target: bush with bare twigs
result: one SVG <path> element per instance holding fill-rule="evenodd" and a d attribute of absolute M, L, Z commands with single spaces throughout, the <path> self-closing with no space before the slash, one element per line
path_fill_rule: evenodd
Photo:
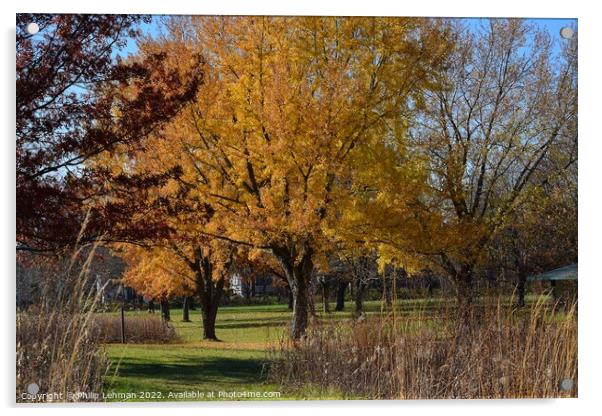
<path fill-rule="evenodd" d="M 499 398 L 577 397 L 577 320 L 575 307 L 561 311 L 540 301 L 527 310 L 517 310 L 499 303 L 494 306 L 476 308 L 469 324 L 459 324 L 448 309 L 399 316 L 371 317 L 365 321 L 322 325 L 310 330 L 305 338 L 297 342 L 283 341 L 278 350 L 272 351 L 269 379 L 289 388 L 311 385 L 326 389 L 336 389 L 346 397 L 390 399 Z M 562 385 L 562 380 L 571 380 Z"/>
<path fill-rule="evenodd" d="M 125 341 L 129 343 L 167 343 L 177 340 L 177 335 L 175 329 L 171 325 L 155 315 L 144 314 L 139 316 L 129 316 L 125 318 Z M 122 341 L 121 324 L 121 319 L 119 315 L 99 314 L 93 318 L 93 325 L 94 331 L 100 341 L 106 343 L 117 343 Z"/>
<path fill-rule="evenodd" d="M 53 268 L 48 268 L 37 283 L 39 290 L 28 306 L 17 312 L 16 331 L 16 396 L 18 402 L 43 401 L 79 401 L 96 400 L 93 395 L 101 392 L 105 376 L 109 368 L 108 361 L 99 339 L 95 335 L 91 325 L 95 308 L 99 300 L 99 294 L 89 280 L 89 268 L 95 249 L 90 250 L 78 250 L 67 260 L 61 261 Z M 37 396 L 26 398 L 24 393 L 37 391 Z M 27 387 L 35 383 L 40 389 Z"/>

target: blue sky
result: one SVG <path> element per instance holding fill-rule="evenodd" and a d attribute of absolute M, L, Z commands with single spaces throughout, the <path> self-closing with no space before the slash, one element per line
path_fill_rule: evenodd
<path fill-rule="evenodd" d="M 558 34 L 561 28 L 566 26 L 570 26 L 572 24 L 577 24 L 577 19 L 560 19 L 548 18 L 546 19 L 528 19 L 534 22 L 547 28 L 551 32 Z"/>
<path fill-rule="evenodd" d="M 541 27 L 546 29 L 554 36 L 559 36 L 559 32 L 562 27 L 576 25 L 577 23 L 577 19 L 571 19 L 563 18 L 565 19 L 555 18 L 530 18 L 525 20 L 532 22 Z M 466 18 L 465 20 L 471 22 L 475 22 L 475 24 L 481 20 L 480 18 Z"/>
<path fill-rule="evenodd" d="M 537 24 L 539 26 L 546 29 L 551 35 L 553 39 L 559 40 L 561 39 L 559 33 L 561 28 L 568 26 L 577 26 L 577 19 L 561 18 L 529 18 L 527 20 Z M 154 15 L 151 22 L 148 24 L 142 24 L 141 28 L 144 33 L 153 35 L 153 36 L 157 34 L 161 25 L 160 19 L 162 15 Z M 128 54 L 135 53 L 137 49 L 135 42 L 133 40 L 129 40 L 127 46 L 118 54 L 122 56 L 127 56 Z M 466 18 L 470 25 L 477 25 L 480 19 L 478 18 Z"/>

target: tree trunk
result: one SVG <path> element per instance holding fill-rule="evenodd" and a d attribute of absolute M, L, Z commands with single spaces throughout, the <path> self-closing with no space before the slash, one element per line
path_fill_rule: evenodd
<path fill-rule="evenodd" d="M 292 292 L 293 291 L 289 288 L 287 288 L 288 302 L 288 309 L 292 311 L 293 310 L 294 302 L 294 298 Z"/>
<path fill-rule="evenodd" d="M 246 304 L 250 304 L 250 302 L 252 291 L 251 286 L 251 282 L 246 283 L 245 281 L 241 279 L 241 282 L 242 290 Z"/>
<path fill-rule="evenodd" d="M 166 299 L 161 299 L 160 304 L 161 311 L 161 315 L 162 319 L 166 322 L 170 322 L 170 316 L 169 301 Z"/>
<path fill-rule="evenodd" d="M 456 274 L 455 278 L 458 309 L 458 315 L 461 321 L 465 325 L 470 325 L 473 302 L 473 268 L 469 265 L 464 265 Z"/>
<path fill-rule="evenodd" d="M 197 293 L 200 299 L 201 312 L 203 325 L 203 339 L 208 340 L 219 341 L 216 335 L 215 328 L 216 317 L 222 295 L 227 271 L 227 266 L 217 280 L 213 278 L 213 266 L 209 257 L 204 255 L 201 249 L 198 249 L 195 255 L 196 259 L 194 265 L 196 280 L 196 285 Z"/>
<path fill-rule="evenodd" d="M 326 313 L 330 313 L 329 300 L 329 291 L 328 284 L 326 280 L 327 279 L 322 279 L 321 283 L 322 289 L 322 294 L 323 312 Z"/>
<path fill-rule="evenodd" d="M 216 319 L 218 307 L 218 304 L 211 303 L 207 304 L 207 302 L 201 302 L 201 310 L 203 326 L 203 339 L 208 340 L 219 341 L 216 335 L 215 326 Z"/>
<path fill-rule="evenodd" d="M 215 326 L 218 307 L 216 306 L 212 307 L 208 307 L 202 306 L 201 311 L 202 311 L 203 333 L 203 339 L 215 341 L 219 341 L 216 335 Z"/>
<path fill-rule="evenodd" d="M 457 308 L 458 316 L 465 325 L 470 324 L 471 311 L 473 300 L 473 276 L 474 264 L 469 262 L 465 262 L 458 267 L 445 255 L 441 256 L 443 264 L 442 264 L 453 284 L 455 288 L 457 301 Z"/>
<path fill-rule="evenodd" d="M 294 294 L 293 310 L 293 314 L 291 328 L 291 337 L 294 339 L 298 339 L 305 334 L 308 323 L 309 301 L 307 286 L 301 284 L 297 289 L 296 294 Z"/>
<path fill-rule="evenodd" d="M 428 297 L 431 298 L 432 298 L 435 284 L 433 280 L 429 276 L 427 284 L 427 289 Z"/>
<path fill-rule="evenodd" d="M 199 292 L 201 299 L 201 308 L 203 327 L 203 339 L 208 340 L 218 341 L 215 330 L 215 325 L 217 313 L 223 290 L 224 281 L 223 277 L 215 282 L 209 277 L 204 283 L 205 290 Z"/>
<path fill-rule="evenodd" d="M 306 244 L 302 249 L 303 253 L 296 257 L 296 247 L 289 247 L 273 246 L 272 251 L 284 271 L 285 277 L 289 284 L 293 299 L 293 314 L 291 324 L 291 338 L 296 340 L 302 337 L 306 330 L 308 323 L 308 316 L 310 305 L 310 298 L 309 288 L 313 272 L 313 254 L 311 248 Z"/>
<path fill-rule="evenodd" d="M 335 311 L 342 311 L 344 310 L 345 302 L 345 294 L 348 284 L 347 282 L 339 282 L 338 284 L 337 291 L 336 304 Z"/>
<path fill-rule="evenodd" d="M 188 296 L 184 298 L 183 307 L 183 314 L 182 321 L 185 322 L 190 322 L 190 318 L 189 313 L 191 301 L 192 297 Z"/>
<path fill-rule="evenodd" d="M 311 275 L 310 277 L 308 291 L 308 298 L 309 314 L 312 318 L 316 318 L 317 316 L 316 310 L 315 299 L 317 292 L 317 288 L 315 284 L 316 283 L 313 279 Z"/>
<path fill-rule="evenodd" d="M 361 278 L 357 278 L 356 284 L 355 297 L 355 308 L 354 313 L 355 317 L 360 317 L 363 313 L 363 303 L 366 285 Z"/>
<path fill-rule="evenodd" d="M 517 293 L 517 306 L 521 308 L 525 306 L 525 300 L 526 278 L 526 274 L 519 270 L 517 285 L 516 289 Z"/>
<path fill-rule="evenodd" d="M 385 268 L 385 272 L 383 272 L 383 292 L 385 310 L 390 311 L 392 308 L 392 277 L 387 275 L 386 270 Z"/>
<path fill-rule="evenodd" d="M 148 303 L 148 312 L 150 313 L 154 313 L 155 311 L 154 301 L 152 298 Z"/>

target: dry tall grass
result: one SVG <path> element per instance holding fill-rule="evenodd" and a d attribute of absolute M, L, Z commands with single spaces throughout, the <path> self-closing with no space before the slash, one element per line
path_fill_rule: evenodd
<path fill-rule="evenodd" d="M 91 330 L 91 326 L 94 310 L 99 300 L 99 294 L 91 283 L 88 270 L 95 251 L 93 248 L 87 255 L 83 255 L 81 250 L 74 253 L 69 260 L 53 273 L 46 273 L 38 283 L 40 287 L 39 294 L 28 308 L 17 313 L 16 332 L 16 398 L 17 402 L 46 401 L 80 401 L 99 400 L 92 395 L 101 393 L 104 378 L 108 370 L 108 361 L 100 343 Z M 24 393 L 38 390 L 27 386 L 33 383 L 40 387 L 36 396 L 25 397 Z M 81 256 L 85 257 L 82 265 Z"/>
<path fill-rule="evenodd" d="M 140 316 L 127 316 L 125 319 L 125 341 L 129 343 L 167 343 L 177 340 L 177 335 L 174 328 L 159 317 L 151 314 L 145 314 Z M 106 343 L 118 343 L 122 341 L 121 332 L 121 317 L 116 315 L 98 314 L 93 318 L 93 331 L 101 342 Z"/>
<path fill-rule="evenodd" d="M 475 308 L 469 324 L 457 324 L 452 310 L 426 311 L 399 316 L 371 317 L 364 322 L 327 324 L 311 329 L 305 338 L 296 343 L 282 342 L 279 350 L 273 352 L 269 378 L 285 387 L 296 388 L 309 385 L 338 390 L 346 397 L 389 399 L 501 398 L 577 397 L 577 323 L 575 307 L 563 311 L 547 306 L 541 301 L 526 310 L 517 310 L 499 303 L 495 306 Z M 572 387 L 566 390 L 561 387 L 562 380 L 572 380 Z"/>

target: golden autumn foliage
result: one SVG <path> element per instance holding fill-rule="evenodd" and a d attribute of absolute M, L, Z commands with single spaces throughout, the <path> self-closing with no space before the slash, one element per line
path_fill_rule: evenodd
<path fill-rule="evenodd" d="M 218 270 L 224 280 L 233 257 L 263 262 L 284 276 L 294 296 L 293 337 L 301 336 L 307 324 L 309 282 L 317 271 L 327 271 L 333 250 L 378 252 L 380 267 L 392 262 L 411 273 L 428 266 L 444 272 L 457 284 L 459 297 L 468 298 L 474 270 L 486 256 L 488 246 L 524 198 L 545 177 L 540 168 L 576 135 L 574 61 L 571 47 L 564 48 L 559 69 L 550 64 L 550 39 L 515 20 L 495 20 L 475 37 L 464 28 L 445 22 L 411 18 L 226 17 L 188 16 L 167 19 L 164 34 L 140 43 L 140 56 L 164 53 L 167 64 L 185 74 L 199 70 L 204 80 L 194 100 L 164 128 L 137 146 L 121 147 L 121 152 L 97 160 L 117 176 L 151 177 L 165 171 L 162 180 L 151 183 L 137 200 L 149 208 L 136 211 L 135 223 L 150 222 L 165 231 L 152 242 L 174 268 L 182 262 L 193 274 L 202 272 L 201 263 L 210 265 L 205 278 Z M 138 266 L 140 280 L 156 278 L 144 268 L 158 261 L 152 254 Z M 170 278 L 158 277 L 158 287 L 167 286 Z M 552 90 L 564 98 L 555 102 Z"/>
<path fill-rule="evenodd" d="M 310 241 L 316 252 L 323 241 L 323 221 L 327 215 L 335 215 L 334 207 L 343 195 L 335 189 L 343 183 L 350 171 L 350 154 L 355 147 L 366 146 L 382 134 L 389 134 L 403 122 L 403 112 L 411 97 L 419 97 L 420 89 L 428 83 L 429 57 L 437 58 L 443 45 L 427 38 L 438 32 L 428 27 L 420 45 L 416 39 L 421 21 L 406 19 L 226 18 L 193 18 L 173 19 L 168 38 L 142 48 L 165 47 L 177 51 L 178 59 L 182 58 L 183 43 L 191 54 L 195 52 L 204 55 L 206 80 L 197 102 L 148 147 L 153 150 L 136 155 L 137 168 L 152 171 L 180 165 L 185 173 L 161 192 L 172 193 L 183 187 L 216 210 L 215 218 L 204 226 L 204 232 L 248 243 L 254 247 L 289 246 L 293 238 L 298 246 Z"/>
<path fill-rule="evenodd" d="M 185 67 L 191 56 L 203 55 L 204 83 L 195 102 L 158 135 L 146 141 L 141 149 L 128 149 L 128 160 L 122 168 L 138 173 L 164 171 L 178 166 L 182 174 L 156 191 L 150 198 L 175 198 L 187 208 L 174 211 L 176 233 L 189 242 L 202 237 L 220 239 L 271 253 L 279 263 L 296 299 L 294 336 L 303 332 L 307 318 L 307 287 L 315 266 L 327 268 L 326 254 L 333 242 L 328 232 L 341 214 L 340 208 L 349 197 L 348 183 L 353 172 L 354 154 L 375 144 L 384 136 L 399 140 L 412 105 L 421 101 L 423 89 L 431 87 L 436 69 L 448 48 L 446 32 L 426 19 L 357 18 L 183 17 L 170 19 L 167 35 L 157 40 L 149 40 L 140 46 L 144 54 L 160 49 L 169 53 L 171 62 Z M 200 222 L 196 210 L 210 211 Z"/>
<path fill-rule="evenodd" d="M 169 250 L 156 248 L 150 250 L 131 246 L 126 249 L 124 257 L 128 264 L 128 268 L 123 278 L 124 283 L 145 297 L 153 299 L 161 299 L 179 296 L 188 296 L 194 293 L 195 289 L 194 277 L 186 265 L 179 257 Z"/>

